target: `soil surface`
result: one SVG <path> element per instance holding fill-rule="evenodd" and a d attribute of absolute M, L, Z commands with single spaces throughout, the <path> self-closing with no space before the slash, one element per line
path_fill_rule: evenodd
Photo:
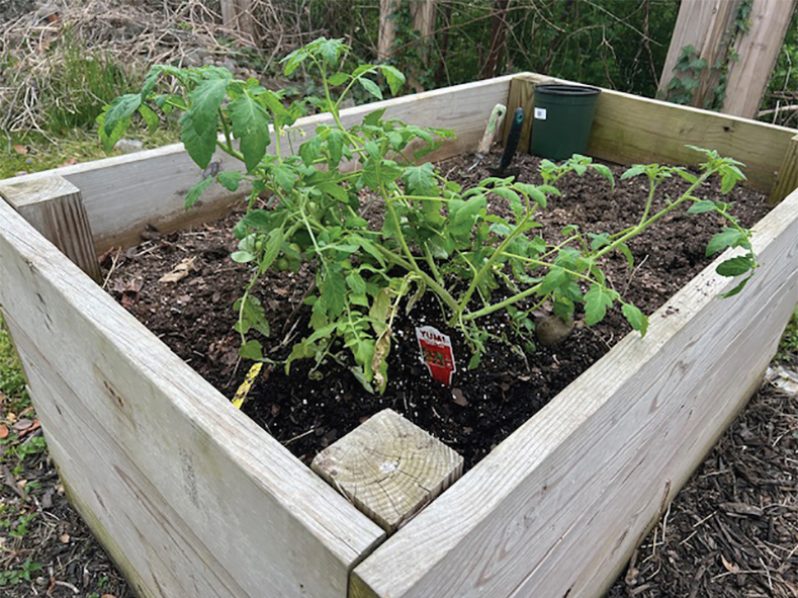
<path fill-rule="evenodd" d="M 304 461 L 382 408 L 392 407 L 458 451 L 469 468 L 604 354 L 630 330 L 618 309 L 612 311 L 602 323 L 589 329 L 578 324 L 567 340 L 552 348 L 541 348 L 528 355 L 502 344 L 493 345 L 477 370 L 467 371 L 468 350 L 459 333 L 447 327 L 439 304 L 428 294 L 407 316 L 397 319 L 389 366 L 389 384 L 383 397 L 366 393 L 345 365 L 332 362 L 312 373 L 310 361 L 293 364 L 290 379 L 279 366 L 257 378 L 244 411 Z M 247 268 L 230 261 L 229 254 L 237 244 L 230 231 L 240 214 L 233 213 L 223 220 L 188 231 L 164 235 L 152 230 L 139 246 L 106 256 L 107 289 L 131 312 L 189 364 L 228 397 L 232 397 L 248 369 L 238 358 L 239 336 L 231 329 L 236 317 L 231 307 L 247 281 Z M 650 314 L 711 261 L 704 256 L 706 242 L 723 225 L 716 217 L 675 212 L 630 244 L 637 266 L 630 272 L 622 256 L 609 258 L 603 266 L 610 282 L 622 295 Z M 543 237 L 554 241 L 563 225 L 577 223 L 587 232 L 614 232 L 638 221 L 648 188 L 643 179 L 620 180 L 614 191 L 602 177 L 589 173 L 583 177 L 569 176 L 557 183 L 562 192 L 540 216 Z M 298 273 L 278 273 L 263 280 L 260 291 L 273 334 L 263 345 L 272 347 L 271 357 L 283 358 L 306 329 L 308 314 L 301 302 L 313 276 L 306 268 Z M 432 381 L 420 361 L 414 327 L 429 324 L 452 337 L 458 369 L 451 389 Z M 469 173 L 473 156 L 458 157 L 438 164 L 442 172 L 468 186 L 489 175 L 487 167 L 498 160 L 494 154 Z M 767 212 L 762 195 L 740 187 L 731 194 L 735 214 L 749 227 Z M 523 181 L 537 183 L 537 159 L 524 155 L 515 162 Z M 658 202 L 678 196 L 688 185 L 678 177 L 661 184 Z M 485 319 L 484 326 L 497 332 L 507 325 L 504 315 Z M 700 194 L 704 198 L 722 198 L 716 186 L 707 184 Z M 161 280 L 181 264 L 185 275 L 177 281 Z M 611 166 L 618 179 L 624 168 Z M 491 209 L 503 211 L 501 203 Z"/>
<path fill-rule="evenodd" d="M 798 594 L 798 437 L 798 399 L 795 394 L 798 379 L 793 369 L 788 375 L 792 379 L 785 388 L 774 371 L 768 372 L 772 382 L 764 385 L 721 439 L 636 551 L 626 570 L 607 593 L 608 598 L 637 597 L 651 598 L 684 597 L 750 598 L 759 597 L 795 598 Z M 794 369 L 797 357 L 794 353 L 790 358 Z"/>

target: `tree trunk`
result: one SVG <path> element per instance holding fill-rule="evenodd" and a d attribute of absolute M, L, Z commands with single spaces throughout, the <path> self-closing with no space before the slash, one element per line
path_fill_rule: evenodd
<path fill-rule="evenodd" d="M 499 68 L 506 41 L 506 13 L 509 0 L 495 0 L 494 5 L 492 21 L 490 48 L 485 63 L 481 69 L 479 77 L 482 79 L 496 76 Z"/>

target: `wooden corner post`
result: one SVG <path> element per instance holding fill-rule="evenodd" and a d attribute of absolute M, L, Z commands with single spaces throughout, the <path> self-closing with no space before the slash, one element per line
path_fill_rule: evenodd
<path fill-rule="evenodd" d="M 318 454 L 312 463 L 312 469 L 345 496 L 358 508 L 389 533 L 393 532 L 434 499 L 462 475 L 464 458 L 453 450 L 394 411 L 386 408 Z"/>
<path fill-rule="evenodd" d="M 101 281 L 101 274 L 94 248 L 92 232 L 79 189 L 61 176 L 54 175 L 33 180 L 0 185 L 0 196 L 38 231 L 87 274 L 97 282 Z"/>
<path fill-rule="evenodd" d="M 509 92 L 507 102 L 507 111 L 505 117 L 503 133 L 503 144 L 506 144 L 514 114 L 518 107 L 523 107 L 525 117 L 519 141 L 519 151 L 525 153 L 529 153 L 529 149 L 531 137 L 533 107 L 534 103 L 534 91 L 537 81 L 530 77 L 522 74 L 513 78 L 510 84 Z"/>
<path fill-rule="evenodd" d="M 769 196 L 768 201 L 769 205 L 774 205 L 780 202 L 795 189 L 798 188 L 798 135 L 794 135 L 791 139 L 776 175 L 775 181 Z"/>

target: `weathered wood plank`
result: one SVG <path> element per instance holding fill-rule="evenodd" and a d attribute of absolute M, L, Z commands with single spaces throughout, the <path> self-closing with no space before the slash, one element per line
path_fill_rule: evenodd
<path fill-rule="evenodd" d="M 516 109 L 520 107 L 524 109 L 525 118 L 522 128 L 517 152 L 529 153 L 532 124 L 533 120 L 532 116 L 534 101 L 534 86 L 542 81 L 531 81 L 523 77 L 517 77 L 511 81 L 509 91 L 507 102 L 507 109 L 504 121 L 503 134 L 503 144 L 506 144 Z"/>
<path fill-rule="evenodd" d="M 392 533 L 433 500 L 462 475 L 463 458 L 448 446 L 391 409 L 384 409 L 318 454 L 312 462 L 312 469 L 350 500 L 353 504 L 388 532 Z"/>
<path fill-rule="evenodd" d="M 752 0 L 748 29 L 738 39 L 734 49 L 739 59 L 730 63 L 722 112 L 750 118 L 755 117 L 782 48 L 795 6 L 795 0 Z"/>
<path fill-rule="evenodd" d="M 791 139 L 791 140 L 782 160 L 776 176 L 776 181 L 770 194 L 768 201 L 772 206 L 778 203 L 798 187 L 798 134 Z"/>
<path fill-rule="evenodd" d="M 746 163 L 747 185 L 763 193 L 769 193 L 774 183 L 774 176 L 796 130 L 728 115 L 673 104 L 606 89 L 602 89 L 598 99 L 588 152 L 592 156 L 621 164 L 653 162 L 694 165 L 701 161 L 701 155 L 685 146 L 690 144 L 717 150 L 722 155 L 732 157 Z M 517 76 L 531 85 L 556 80 L 544 76 L 528 73 Z"/>
<path fill-rule="evenodd" d="M 688 476 L 758 383 L 798 298 L 798 191 L 790 196 L 755 227 L 754 245 L 762 264 L 748 288 L 735 298 L 721 299 L 717 294 L 734 284 L 718 276 L 711 265 L 653 315 L 647 337 L 630 335 L 499 446 L 462 479 L 355 569 L 353 585 L 362 596 L 460 596 L 596 596 L 613 581 L 638 541 Z"/>
<path fill-rule="evenodd" d="M 106 545 L 145 596 L 263 596 L 265 584 L 273 595 L 335 597 L 346 595 L 349 569 L 383 536 L 383 532 L 237 409 L 84 275 L 4 202 L 0 202 L 0 304 L 8 321 L 31 386 L 33 401 L 77 505 Z"/>
<path fill-rule="evenodd" d="M 62 176 L 52 175 L 31 181 L 26 181 L 8 184 L 0 182 L 0 199 L 4 199 L 37 230 L 64 253 L 68 258 L 98 283 L 102 277 L 95 252 L 92 232 L 79 190 Z"/>
<path fill-rule="evenodd" d="M 207 220 L 223 213 L 238 198 L 216 184 L 203 195 L 203 199 L 188 212 L 183 208 L 186 191 L 201 178 L 202 173 L 184 151 L 182 143 L 157 149 L 8 179 L 4 183 L 13 184 L 36 180 L 53 175 L 61 176 L 80 189 L 95 240 L 95 248 L 98 253 L 117 245 L 124 246 L 138 242 L 140 233 L 149 223 L 165 230 L 171 230 Z M 430 155 L 428 159 L 442 159 L 475 149 L 483 132 L 486 120 L 495 103 L 505 103 L 512 75 L 395 98 L 342 110 L 341 117 L 346 127 L 361 121 L 363 116 L 377 109 L 386 108 L 386 118 L 396 118 L 421 126 L 431 126 L 452 129 L 457 136 Z M 329 115 L 323 114 L 299 119 L 290 135 L 291 142 L 282 142 L 284 152 L 289 153 L 312 134 L 318 125 L 330 123 Z M 214 157 L 214 169 L 238 169 L 241 165 L 236 160 L 220 152 Z"/>
<path fill-rule="evenodd" d="M 658 97 L 667 97 L 668 87 L 672 79 L 680 77 L 680 73 L 674 70 L 685 47 L 692 46 L 697 51 L 697 57 L 705 60 L 708 67 L 696 74 L 700 83 L 693 93 L 693 106 L 704 106 L 712 89 L 716 85 L 720 74 L 715 65 L 724 63 L 730 44 L 734 41 L 730 29 L 733 25 L 741 0 L 682 0 L 658 87 Z"/>

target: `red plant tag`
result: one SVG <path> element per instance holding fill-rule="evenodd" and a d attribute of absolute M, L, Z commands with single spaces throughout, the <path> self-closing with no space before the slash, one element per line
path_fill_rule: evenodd
<path fill-rule="evenodd" d="M 450 386 L 453 374 L 456 370 L 451 339 L 431 326 L 424 326 L 416 329 L 416 335 L 421 353 L 421 361 L 427 366 L 432 378 L 440 383 Z"/>

